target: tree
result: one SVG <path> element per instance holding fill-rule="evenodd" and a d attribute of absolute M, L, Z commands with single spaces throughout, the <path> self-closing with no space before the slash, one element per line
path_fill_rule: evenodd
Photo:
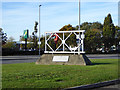
<path fill-rule="evenodd" d="M 87 31 L 88 29 L 89 31 L 92 25 L 92 23 L 85 22 L 81 24 L 80 27 L 81 30 L 86 30 Z M 77 25 L 76 27 L 78 27 Z"/>
<path fill-rule="evenodd" d="M 120 27 L 119 26 L 115 26 L 115 44 L 117 47 L 120 41 Z"/>
<path fill-rule="evenodd" d="M 38 44 L 37 33 L 38 31 L 37 27 L 38 23 L 39 22 L 35 21 L 34 32 L 32 32 L 32 36 L 34 41 L 34 48 L 37 49 Z"/>
<path fill-rule="evenodd" d="M 106 16 L 104 21 L 103 28 L 103 42 L 105 47 L 105 51 L 108 51 L 113 44 L 114 44 L 115 34 L 115 27 L 112 21 L 111 14 L 108 14 L 107 17 Z"/>
<path fill-rule="evenodd" d="M 40 39 L 41 43 L 40 48 L 45 49 L 45 37 L 43 35 Z M 39 48 L 39 47 L 38 46 L 38 48 Z"/>
<path fill-rule="evenodd" d="M 97 22 L 93 22 L 91 25 L 90 29 L 97 29 L 101 31 L 103 30 L 103 25 L 101 23 Z"/>
<path fill-rule="evenodd" d="M 76 40 L 76 36 L 74 34 L 70 34 L 72 35 L 66 40 L 66 42 L 68 45 L 73 47 L 77 45 Z M 75 27 L 71 27 L 73 26 L 69 24 L 64 26 L 58 31 L 69 31 L 76 30 L 76 28 Z M 67 33 L 66 33 L 64 34 L 65 36 L 66 39 L 69 34 Z M 62 33 L 61 35 L 59 34 L 60 37 L 62 37 Z M 60 42 L 60 40 L 57 41 Z"/>
<path fill-rule="evenodd" d="M 89 53 L 93 52 L 91 53 L 96 52 L 96 49 L 101 47 L 101 35 L 99 30 L 97 29 L 92 29 L 94 30 L 90 30 L 86 31 L 85 36 L 85 51 L 87 52 L 91 52 Z"/>
<path fill-rule="evenodd" d="M 38 31 L 37 27 L 38 23 L 39 22 L 35 21 L 34 32 L 37 33 Z"/>
<path fill-rule="evenodd" d="M 101 31 L 102 31 L 103 27 L 103 25 L 99 22 L 92 22 L 94 23 L 89 22 L 85 22 L 81 24 L 80 27 L 81 30 L 87 30 L 85 31 L 93 29 L 97 29 Z M 79 26 L 78 25 L 74 28 L 77 30 L 78 30 Z"/>
<path fill-rule="evenodd" d="M 1 40 L 0 41 L 2 41 L 2 45 L 4 45 L 6 43 L 7 39 L 7 34 L 5 33 L 4 32 L 2 28 L 0 28 L 0 36 Z"/>
<path fill-rule="evenodd" d="M 6 43 L 6 44 L 3 45 L 3 49 L 4 48 L 14 49 L 16 46 L 15 47 L 16 43 L 15 45 L 16 42 L 12 41 L 15 39 L 12 37 L 10 37 Z"/>
<path fill-rule="evenodd" d="M 27 46 L 28 49 L 34 48 L 33 43 L 28 43 Z"/>
<path fill-rule="evenodd" d="M 33 44 L 35 49 L 37 49 L 38 43 L 38 41 L 37 36 L 35 32 L 33 32 L 32 35 L 33 41 L 34 43 Z"/>
<path fill-rule="evenodd" d="M 92 22 L 94 23 L 89 22 L 85 22 L 80 25 L 80 30 L 85 30 L 85 37 L 84 41 L 85 45 L 85 51 L 88 52 L 96 52 L 96 49 L 99 48 L 100 48 L 102 40 L 101 42 L 101 38 L 103 26 L 101 23 L 97 22 Z M 79 27 L 78 28 L 78 24 L 75 28 L 76 28 L 77 31 Z"/>
<path fill-rule="evenodd" d="M 34 42 L 33 37 L 30 35 L 27 40 L 29 42 Z M 25 41 L 24 36 L 20 36 L 20 40 L 18 41 Z"/>
<path fill-rule="evenodd" d="M 74 26 L 73 28 L 72 25 L 69 24 L 64 26 L 58 31 L 70 31 L 75 30 Z"/>

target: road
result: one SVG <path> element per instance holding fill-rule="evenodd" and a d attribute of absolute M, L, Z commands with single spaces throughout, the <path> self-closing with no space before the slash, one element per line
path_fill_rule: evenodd
<path fill-rule="evenodd" d="M 120 59 L 120 55 L 118 54 L 86 54 L 89 59 Z"/>
<path fill-rule="evenodd" d="M 2 64 L 8 64 L 21 63 L 25 63 L 36 62 L 37 59 L 39 59 L 39 55 L 28 55 L 24 56 L 2 56 Z"/>
<path fill-rule="evenodd" d="M 95 89 L 92 90 L 107 90 L 105 89 L 109 90 L 107 89 L 114 90 L 120 90 L 120 84 L 115 84 L 117 85 L 111 85 L 102 87 L 98 89 L 99 88 Z"/>
<path fill-rule="evenodd" d="M 23 63 L 36 62 L 37 59 L 39 59 L 39 55 L 28 55 L 24 56 L 4 56 L 0 57 L 2 61 L 2 64 L 10 64 L 19 63 Z M 106 55 L 100 54 L 87 54 L 87 57 L 90 59 L 118 59 L 118 54 L 104 54 Z"/>

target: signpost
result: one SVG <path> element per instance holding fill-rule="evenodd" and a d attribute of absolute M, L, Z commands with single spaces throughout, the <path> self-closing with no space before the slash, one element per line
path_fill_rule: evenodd
<path fill-rule="evenodd" d="M 23 34 L 25 41 L 25 50 L 27 50 L 27 38 L 29 37 L 28 32 L 29 34 L 29 30 L 24 30 L 24 34 Z"/>

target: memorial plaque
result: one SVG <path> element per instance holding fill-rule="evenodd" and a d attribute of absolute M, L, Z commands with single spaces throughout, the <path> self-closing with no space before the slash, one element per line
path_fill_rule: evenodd
<path fill-rule="evenodd" d="M 54 56 L 52 61 L 55 62 L 68 62 L 69 56 Z"/>

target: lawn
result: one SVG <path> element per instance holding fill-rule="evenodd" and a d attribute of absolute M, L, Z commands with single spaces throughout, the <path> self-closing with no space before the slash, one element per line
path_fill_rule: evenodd
<path fill-rule="evenodd" d="M 65 88 L 77 86 L 89 84 L 111 80 L 117 79 L 118 77 L 118 59 L 91 59 L 91 63 L 92 61 L 93 65 L 86 66 L 72 65 L 35 65 L 35 63 L 31 63 L 13 64 L 3 64 L 2 67 L 2 87 L 5 88 Z"/>

